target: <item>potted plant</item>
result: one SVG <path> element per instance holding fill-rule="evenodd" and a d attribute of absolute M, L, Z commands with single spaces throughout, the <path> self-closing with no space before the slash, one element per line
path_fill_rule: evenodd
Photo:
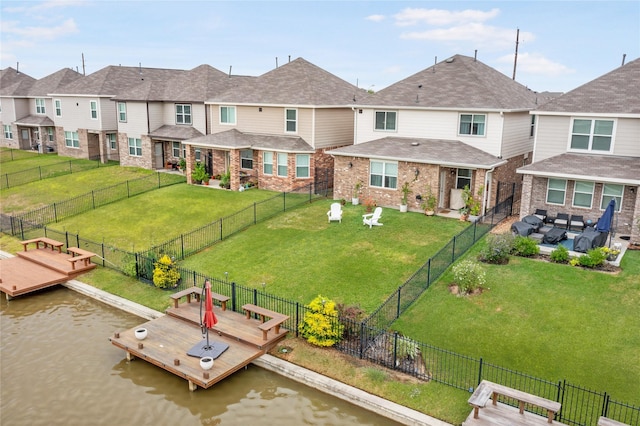
<path fill-rule="evenodd" d="M 354 205 L 358 205 L 359 203 L 359 197 L 360 191 L 362 187 L 363 183 L 360 181 L 359 181 L 355 184 L 354 188 L 352 200 L 352 204 Z"/>
<path fill-rule="evenodd" d="M 179 161 L 179 167 L 182 172 L 184 172 L 186 169 L 186 162 L 185 158 L 180 158 Z"/>
<path fill-rule="evenodd" d="M 230 187 L 230 170 L 227 170 L 226 172 L 220 175 L 220 182 L 219 184 L 221 188 L 229 189 Z"/>
<path fill-rule="evenodd" d="M 405 182 L 401 188 L 402 195 L 401 200 L 400 208 L 400 212 L 407 212 L 408 207 L 407 204 L 408 200 L 408 196 L 411 192 L 411 190 L 408 182 Z"/>
<path fill-rule="evenodd" d="M 427 188 L 427 194 L 422 198 L 423 202 L 421 203 L 421 207 L 424 211 L 427 216 L 434 216 L 437 205 L 437 197 L 433 193 L 429 185 Z"/>
<path fill-rule="evenodd" d="M 192 173 L 192 180 L 198 184 L 202 183 L 205 179 L 208 180 L 209 176 L 206 171 L 205 168 L 204 164 L 200 162 L 197 162 L 194 170 Z"/>

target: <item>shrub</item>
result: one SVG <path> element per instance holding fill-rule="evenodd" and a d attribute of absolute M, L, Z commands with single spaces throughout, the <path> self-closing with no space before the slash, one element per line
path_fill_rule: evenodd
<path fill-rule="evenodd" d="M 396 341 L 396 355 L 397 359 L 409 358 L 413 360 L 419 355 L 420 351 L 418 344 L 415 341 L 403 336 L 398 336 L 398 338 Z"/>
<path fill-rule="evenodd" d="M 509 257 L 512 247 L 514 237 L 510 233 L 505 234 L 491 235 L 487 238 L 487 244 L 481 251 L 478 257 L 478 259 L 486 263 L 497 264 L 504 264 L 508 263 Z"/>
<path fill-rule="evenodd" d="M 586 254 L 582 255 L 578 258 L 579 264 L 581 266 L 589 268 L 595 268 L 602 265 L 606 259 L 607 255 L 601 248 L 595 248 L 589 250 Z"/>
<path fill-rule="evenodd" d="M 122 270 L 123 274 L 127 275 L 127 276 L 135 278 L 137 277 L 137 273 L 136 260 L 134 256 L 128 255 L 124 258 L 123 263 Z"/>
<path fill-rule="evenodd" d="M 304 318 L 298 328 L 301 335 L 310 343 L 317 346 L 326 347 L 332 346 L 339 342 L 342 338 L 344 327 L 338 320 L 338 312 L 334 301 L 326 299 L 320 295 L 304 306 L 308 309 L 304 314 Z"/>
<path fill-rule="evenodd" d="M 155 267 L 153 273 L 153 282 L 156 287 L 161 288 L 172 288 L 176 287 L 178 282 L 180 279 L 180 274 L 176 268 L 175 264 L 169 256 L 165 254 L 154 264 Z"/>
<path fill-rule="evenodd" d="M 513 240 L 512 250 L 513 254 L 519 256 L 526 257 L 530 257 L 539 254 L 540 250 L 537 242 L 527 237 L 522 236 L 518 236 Z"/>
<path fill-rule="evenodd" d="M 562 245 L 558 245 L 558 248 L 552 251 L 550 255 L 550 259 L 552 262 L 559 263 L 567 263 L 569 260 L 569 251 L 566 247 Z"/>
<path fill-rule="evenodd" d="M 358 336 L 360 333 L 360 323 L 365 319 L 366 315 L 365 311 L 358 306 L 346 306 L 343 304 L 338 304 L 337 307 L 339 319 L 343 321 L 345 334 L 347 336 Z"/>
<path fill-rule="evenodd" d="M 486 273 L 479 263 L 469 260 L 464 260 L 453 266 L 452 270 L 454 275 L 454 279 L 460 290 L 460 294 L 468 294 L 485 285 L 486 281 Z"/>

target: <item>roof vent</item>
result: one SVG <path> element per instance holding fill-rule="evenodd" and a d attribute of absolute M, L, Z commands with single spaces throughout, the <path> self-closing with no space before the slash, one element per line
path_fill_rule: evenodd
<path fill-rule="evenodd" d="M 454 59 L 454 57 L 451 57 L 445 60 L 446 63 L 450 63 L 454 62 L 455 57 Z"/>
<path fill-rule="evenodd" d="M 418 146 L 421 144 L 418 142 L 411 142 L 411 145 L 414 146 Z"/>

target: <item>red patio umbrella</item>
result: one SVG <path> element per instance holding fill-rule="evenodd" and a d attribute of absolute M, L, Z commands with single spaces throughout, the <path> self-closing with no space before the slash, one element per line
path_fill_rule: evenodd
<path fill-rule="evenodd" d="M 206 329 L 206 335 L 207 341 L 205 349 L 210 349 L 209 339 L 209 335 L 208 330 L 214 327 L 217 323 L 217 319 L 214 313 L 213 308 L 213 303 L 211 293 L 211 283 L 207 280 L 205 283 L 204 295 L 205 301 L 205 311 L 202 320 L 203 333 Z"/>

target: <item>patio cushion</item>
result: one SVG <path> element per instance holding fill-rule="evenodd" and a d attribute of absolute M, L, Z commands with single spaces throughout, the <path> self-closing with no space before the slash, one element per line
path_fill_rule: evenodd
<path fill-rule="evenodd" d="M 528 215 L 523 218 L 522 221 L 535 227 L 536 231 L 538 231 L 544 224 L 542 219 L 535 215 Z"/>
<path fill-rule="evenodd" d="M 520 236 L 528 236 L 532 234 L 536 230 L 535 226 L 532 225 L 521 221 L 517 221 L 512 224 L 511 229 L 512 232 Z"/>
<path fill-rule="evenodd" d="M 553 228 L 544 235 L 543 239 L 543 243 L 548 244 L 557 244 L 561 241 L 567 239 L 567 233 L 565 230 L 557 228 Z"/>

